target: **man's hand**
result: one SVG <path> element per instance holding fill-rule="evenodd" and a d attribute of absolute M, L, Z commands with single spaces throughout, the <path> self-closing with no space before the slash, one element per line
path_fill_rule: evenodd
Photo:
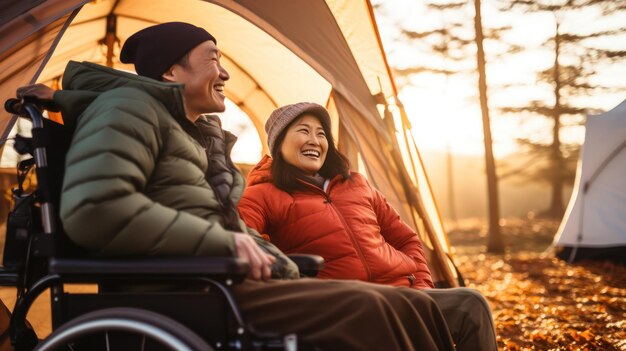
<path fill-rule="evenodd" d="M 254 240 L 249 234 L 241 233 L 235 233 L 234 236 L 238 257 L 248 262 L 250 269 L 249 278 L 256 280 L 267 280 L 271 278 L 271 267 L 276 259 L 275 257 L 267 254 L 256 244 Z"/>
<path fill-rule="evenodd" d="M 43 84 L 34 84 L 20 87 L 16 90 L 16 94 L 17 98 L 22 98 L 28 96 L 35 97 L 40 100 L 52 100 L 55 90 Z"/>

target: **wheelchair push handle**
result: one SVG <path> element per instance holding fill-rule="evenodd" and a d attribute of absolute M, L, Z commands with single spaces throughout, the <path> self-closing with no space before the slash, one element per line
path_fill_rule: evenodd
<path fill-rule="evenodd" d="M 52 111 L 58 111 L 58 107 L 50 100 L 42 100 L 34 97 L 27 96 L 22 99 L 12 98 L 5 101 L 5 110 L 11 113 L 30 118 L 33 124 L 33 137 L 40 135 L 39 131 L 43 129 L 43 117 L 40 109 L 48 109 Z M 39 191 L 41 206 L 42 225 L 45 233 L 50 234 L 54 233 L 55 229 L 54 216 L 54 206 L 50 198 L 48 190 L 43 186 L 44 190 Z M 38 183 L 43 184 L 47 184 L 45 175 L 48 170 L 47 152 L 43 145 L 37 145 L 34 149 L 33 155 L 36 166 L 36 172 Z"/>
<path fill-rule="evenodd" d="M 58 106 L 51 100 L 38 99 L 38 98 L 31 96 L 26 96 L 21 99 L 15 98 L 11 98 L 6 100 L 4 106 L 5 110 L 10 113 L 24 117 L 29 117 L 29 113 L 26 109 L 26 105 L 30 104 L 35 105 L 38 109 L 43 110 L 47 110 L 53 112 L 59 112 L 60 110 Z"/>

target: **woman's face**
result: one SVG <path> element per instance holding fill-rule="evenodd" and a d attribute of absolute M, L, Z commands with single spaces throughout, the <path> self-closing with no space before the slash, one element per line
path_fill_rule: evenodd
<path fill-rule="evenodd" d="M 304 114 L 297 119 L 287 130 L 285 137 L 280 147 L 280 151 L 284 160 L 291 165 L 296 167 L 308 175 L 315 175 L 321 168 L 324 163 L 328 149 L 328 140 L 321 124 L 317 117 L 310 114 Z"/>

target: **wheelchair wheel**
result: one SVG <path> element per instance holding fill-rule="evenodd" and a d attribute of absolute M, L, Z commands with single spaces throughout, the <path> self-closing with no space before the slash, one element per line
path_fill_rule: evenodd
<path fill-rule="evenodd" d="M 52 332 L 49 336 L 38 344 L 34 351 L 63 350 L 181 350 L 196 351 L 213 350 L 205 341 L 188 328 L 176 321 L 163 315 L 142 309 L 123 308 L 110 308 L 91 312 L 73 319 Z"/>

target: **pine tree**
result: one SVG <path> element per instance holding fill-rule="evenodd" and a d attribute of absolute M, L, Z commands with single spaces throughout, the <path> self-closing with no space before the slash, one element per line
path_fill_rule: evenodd
<path fill-rule="evenodd" d="M 498 188 L 498 180 L 495 160 L 493 154 L 493 145 L 488 100 L 488 88 L 486 72 L 487 61 L 483 45 L 484 41 L 489 40 L 501 41 L 500 34 L 511 27 L 491 28 L 484 30 L 480 10 L 481 0 L 473 0 L 474 10 L 473 27 L 468 25 L 473 22 L 468 19 L 468 0 L 456 1 L 435 4 L 431 3 L 427 5 L 429 9 L 441 13 L 446 13 L 454 11 L 463 14 L 455 20 L 443 22 L 440 27 L 420 32 L 403 30 L 403 34 L 410 40 L 430 42 L 430 52 L 441 58 L 436 66 L 421 66 L 404 69 L 396 69 L 396 74 L 402 77 L 426 72 L 431 73 L 442 74 L 448 77 L 461 74 L 467 75 L 477 72 L 478 78 L 477 88 L 481 111 L 484 138 L 488 209 L 488 239 L 487 248 L 488 252 L 500 253 L 504 251 L 504 244 L 499 223 L 500 219 Z M 519 48 L 512 45 L 505 45 L 507 53 L 516 52 Z"/>
<path fill-rule="evenodd" d="M 596 46 L 594 39 L 610 37 L 625 33 L 625 28 L 619 28 L 582 33 L 574 33 L 562 30 L 562 23 L 576 11 L 585 10 L 589 14 L 592 7 L 602 8 L 603 13 L 626 10 L 625 1 L 588 0 L 580 1 L 564 0 L 557 4 L 553 1 L 511 0 L 507 9 L 522 8 L 531 13 L 548 12 L 554 15 L 554 34 L 544 42 L 542 46 L 551 48 L 553 59 L 551 66 L 537 73 L 536 83 L 551 85 L 551 96 L 543 100 L 533 100 L 522 106 L 500 107 L 502 112 L 527 116 L 541 116 L 552 121 L 551 135 L 546 137 L 547 142 L 529 137 L 523 137 L 518 140 L 521 147 L 529 152 L 534 159 L 535 167 L 522 170 L 522 174 L 532 180 L 549 182 L 551 189 L 551 198 L 549 207 L 541 214 L 548 217 L 560 218 L 564 213 L 563 190 L 565 184 L 573 182 L 580 146 L 575 143 L 565 143 L 562 139 L 563 130 L 572 126 L 581 125 L 583 115 L 599 111 L 587 106 L 583 106 L 576 102 L 576 97 L 585 96 L 592 96 L 597 93 L 614 91 L 621 88 L 602 85 L 594 82 L 598 72 L 597 67 L 601 64 L 612 64 L 624 59 L 624 51 L 607 49 Z"/>

